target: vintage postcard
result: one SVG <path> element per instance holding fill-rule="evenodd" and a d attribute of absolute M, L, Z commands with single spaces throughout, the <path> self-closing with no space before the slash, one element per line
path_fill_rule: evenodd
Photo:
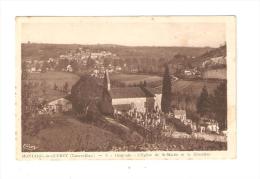
<path fill-rule="evenodd" d="M 17 160 L 47 160 L 134 159 L 142 160 L 149 159 L 236 159 L 236 18 L 232 16 L 142 16 L 138 17 L 16 17 L 16 58 L 17 77 L 16 82 L 16 154 Z"/>

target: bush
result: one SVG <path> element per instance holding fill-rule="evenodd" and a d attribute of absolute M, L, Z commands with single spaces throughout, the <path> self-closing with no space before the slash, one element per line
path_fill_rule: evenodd
<path fill-rule="evenodd" d="M 37 118 L 28 118 L 27 120 L 23 120 L 22 123 L 22 134 L 25 135 L 33 136 L 37 135 L 39 131 L 49 127 L 52 125 L 50 124 L 54 122 L 53 121 L 48 119 L 49 117 L 46 115 L 42 116 L 37 116 Z"/>
<path fill-rule="evenodd" d="M 179 119 L 173 119 L 174 126 L 175 126 L 177 131 L 181 132 L 185 132 L 189 134 L 192 134 L 192 130 L 190 126 L 187 126 L 182 123 Z"/>

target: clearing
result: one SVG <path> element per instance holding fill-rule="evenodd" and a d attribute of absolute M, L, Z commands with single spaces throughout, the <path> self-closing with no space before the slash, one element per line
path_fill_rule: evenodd
<path fill-rule="evenodd" d="M 119 73 L 121 74 L 111 74 L 110 76 L 111 80 L 117 81 L 125 84 L 126 85 L 130 85 L 139 84 L 141 82 L 147 81 L 145 82 L 150 83 L 160 81 L 162 81 L 162 77 L 153 75 L 136 74 L 123 74 Z"/>
<path fill-rule="evenodd" d="M 220 81 L 213 81 L 193 80 L 177 80 L 172 83 L 172 92 L 175 93 L 187 93 L 190 95 L 195 96 L 199 96 L 204 85 L 206 86 L 209 93 L 210 94 L 212 94 L 216 88 L 220 83 Z M 163 87 L 161 86 L 159 86 L 155 88 L 159 90 Z"/>
<path fill-rule="evenodd" d="M 28 80 L 34 82 L 46 82 L 47 86 L 51 88 L 53 88 L 55 83 L 58 87 L 62 88 L 67 81 L 69 89 L 78 81 L 80 77 L 78 75 L 71 73 L 67 72 L 63 72 L 49 71 L 51 72 L 39 73 L 30 73 L 28 77 Z"/>

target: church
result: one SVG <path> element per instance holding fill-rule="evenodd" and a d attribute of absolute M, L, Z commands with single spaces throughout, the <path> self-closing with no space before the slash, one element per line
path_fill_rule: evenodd
<path fill-rule="evenodd" d="M 161 99 L 162 95 L 160 90 L 159 92 L 158 90 L 145 87 L 127 87 L 115 88 L 111 87 L 109 76 L 109 74 L 106 70 L 104 77 L 104 86 L 102 98 L 102 102 L 109 102 L 113 107 L 114 113 L 120 113 L 129 111 L 146 112 L 150 112 L 154 110 L 161 110 Z"/>

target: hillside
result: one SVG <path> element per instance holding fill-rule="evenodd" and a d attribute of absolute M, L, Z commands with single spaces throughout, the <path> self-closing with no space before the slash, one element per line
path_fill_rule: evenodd
<path fill-rule="evenodd" d="M 202 77 L 205 79 L 227 79 L 227 72 L 226 68 L 222 68 L 218 69 L 212 69 L 206 70 L 204 73 L 203 71 Z"/>
<path fill-rule="evenodd" d="M 122 59 L 130 59 L 134 58 L 139 59 L 161 59 L 170 60 L 177 54 L 182 54 L 188 56 L 192 56 L 196 57 L 201 55 L 213 48 L 205 47 L 168 47 L 146 46 L 131 46 L 111 45 L 107 44 L 101 45 L 90 45 L 68 44 L 41 44 L 34 43 L 30 44 L 21 44 L 22 52 L 22 59 L 30 58 L 38 60 L 47 60 L 51 57 L 55 58 L 69 50 L 81 48 L 85 49 L 89 49 L 93 52 L 105 51 L 109 51 L 118 55 Z"/>
<path fill-rule="evenodd" d="M 42 152 L 47 151 L 51 152 L 76 151 L 106 151 L 111 149 L 111 146 L 115 146 L 122 145 L 125 143 L 120 137 L 115 134 L 111 132 L 95 126 L 79 122 L 75 119 L 63 116 L 56 119 L 44 119 L 45 124 L 42 128 L 41 119 L 32 121 L 38 126 L 30 126 L 30 130 L 37 130 L 36 135 L 24 135 L 22 139 L 22 143 L 25 144 L 29 143 L 32 145 L 37 147 L 36 151 Z M 28 151 L 25 147 L 22 151 Z"/>
<path fill-rule="evenodd" d="M 47 60 L 51 57 L 53 58 L 57 57 L 62 54 L 66 53 L 67 50 L 72 49 L 76 49 L 80 47 L 80 45 L 70 44 L 58 44 L 60 45 L 54 44 L 37 44 L 34 43 L 30 44 L 21 44 L 21 50 L 22 60 L 26 60 L 24 59 L 29 58 L 36 60 Z"/>
<path fill-rule="evenodd" d="M 209 50 L 196 58 L 192 60 L 192 66 L 202 66 L 203 62 L 204 62 L 211 59 L 211 58 L 222 57 L 220 56 L 225 57 L 226 57 L 226 45 L 224 45 L 218 48 Z"/>
<path fill-rule="evenodd" d="M 198 97 L 200 95 L 202 88 L 203 88 L 205 84 L 208 90 L 209 94 L 213 94 L 214 91 L 219 84 L 221 82 L 216 80 L 212 81 L 194 80 L 178 80 L 172 83 L 172 93 L 177 94 L 182 93 L 186 93 L 192 96 L 194 96 Z M 155 88 L 158 90 L 161 90 L 162 86 L 159 86 Z"/>

